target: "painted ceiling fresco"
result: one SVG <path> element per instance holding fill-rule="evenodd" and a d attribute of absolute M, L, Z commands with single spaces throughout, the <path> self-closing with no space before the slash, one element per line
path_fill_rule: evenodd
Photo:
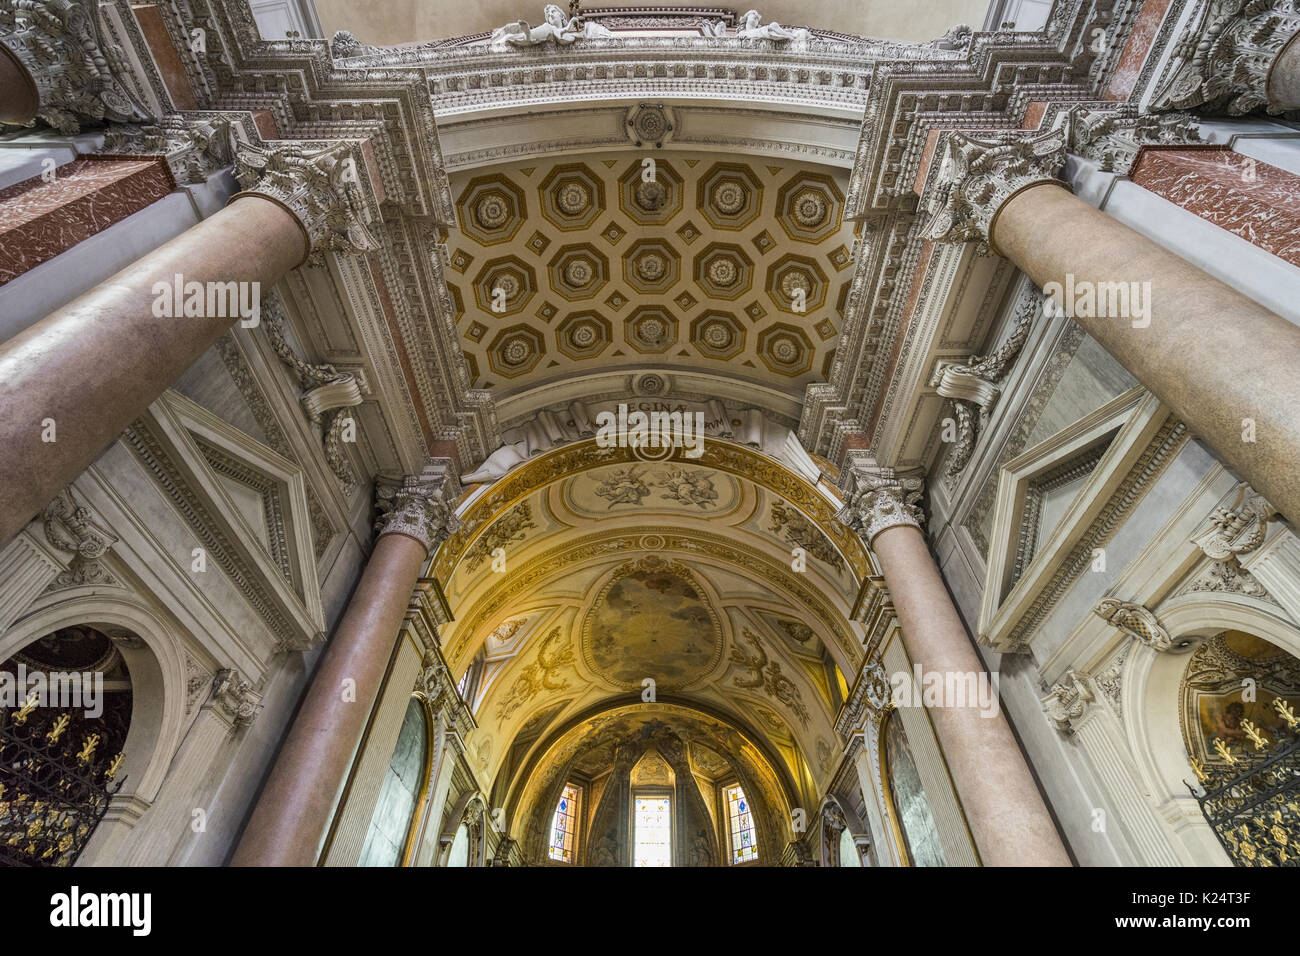
<path fill-rule="evenodd" d="M 486 775 L 514 788 L 559 728 L 602 709 L 639 702 L 652 711 L 666 705 L 704 707 L 720 725 L 764 743 L 765 752 L 798 792 L 814 793 L 836 771 L 840 750 L 832 724 L 862 651 L 849 607 L 866 572 L 865 553 L 846 546 L 824 501 L 756 452 L 725 460 L 612 461 L 605 454 L 556 451 L 523 465 L 465 513 L 465 531 L 450 542 L 440 574 L 457 619 L 443 629 L 444 652 L 454 673 L 461 673 L 479 652 L 484 656 L 484 678 L 473 707 L 482 720 L 471 747 Z M 728 772 L 732 753 L 697 736 L 693 772 L 705 777 Z M 575 757 L 586 774 L 598 776 L 615 758 L 614 748 L 592 748 Z"/>

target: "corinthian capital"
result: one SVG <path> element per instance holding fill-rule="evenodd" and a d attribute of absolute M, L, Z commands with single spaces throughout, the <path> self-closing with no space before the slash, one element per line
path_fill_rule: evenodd
<path fill-rule="evenodd" d="M 907 525 L 922 529 L 922 514 L 919 503 L 922 493 L 921 479 L 911 477 L 899 478 L 894 475 L 893 470 L 872 465 L 854 464 L 848 468 L 848 482 L 846 486 L 846 504 L 835 516 L 836 521 L 856 532 L 869 546 L 878 534 L 892 527 Z"/>
<path fill-rule="evenodd" d="M 1141 147 L 1148 145 L 1179 145 L 1201 143 L 1196 118 L 1184 113 L 1129 115 L 1117 110 L 1105 110 L 1080 107 L 1063 115 L 1069 152 L 1097 161 L 1102 171 L 1127 175 Z"/>
<path fill-rule="evenodd" d="M 1295 107 L 1270 101 L 1268 86 L 1271 68 L 1284 47 L 1300 30 L 1300 6 L 1293 0 L 1210 0 L 1190 23 L 1173 51 L 1180 61 L 1167 84 L 1152 100 L 1151 109 L 1157 111 L 1198 108 L 1203 112 L 1241 116 L 1264 107 L 1272 115 Z"/>
<path fill-rule="evenodd" d="M 32 77 L 39 101 L 35 116 L 68 136 L 81 132 L 81 124 L 106 121 L 136 122 L 148 119 L 148 114 L 117 79 L 112 69 L 125 61 L 119 47 L 103 40 L 94 0 L 0 0 L 0 38 Z"/>
<path fill-rule="evenodd" d="M 931 218 L 925 234 L 930 240 L 957 242 L 974 240 L 990 246 L 993 224 L 1002 206 L 1012 197 L 1027 187 L 1046 182 L 1064 185 L 1055 177 L 1065 160 L 1065 137 L 1059 129 L 1026 138 L 1021 134 L 1004 135 L 993 141 L 976 140 L 956 131 L 947 134 L 942 163 L 923 200 Z"/>
<path fill-rule="evenodd" d="M 290 143 L 266 147 L 242 146 L 236 152 L 234 172 L 242 191 L 233 198 L 249 194 L 261 195 L 282 205 L 296 217 L 307 234 L 311 248 L 307 262 L 320 265 L 329 251 L 351 254 L 372 251 L 379 248 L 370 225 L 378 221 L 379 215 L 373 196 L 363 184 L 364 164 L 356 145 L 344 143 L 317 149 L 304 144 Z"/>
<path fill-rule="evenodd" d="M 376 479 L 376 502 L 379 514 L 374 526 L 378 535 L 404 534 L 421 542 L 430 553 L 460 526 L 460 519 L 454 514 L 456 485 L 448 470 L 449 460 L 439 459 L 430 464 L 420 475 L 394 479 Z"/>

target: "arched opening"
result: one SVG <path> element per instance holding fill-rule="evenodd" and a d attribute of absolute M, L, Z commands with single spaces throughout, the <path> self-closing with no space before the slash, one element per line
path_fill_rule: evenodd
<path fill-rule="evenodd" d="M 1243 630 L 1223 630 L 1199 645 L 1188 659 L 1180 687 L 1180 719 L 1187 756 L 1199 783 L 1195 793 L 1201 810 L 1234 866 L 1300 866 L 1300 854 L 1296 850 L 1300 829 L 1300 659 L 1257 635 Z"/>
<path fill-rule="evenodd" d="M 935 821 L 904 729 L 897 710 L 893 710 L 885 717 L 881 732 L 881 762 L 884 772 L 888 800 L 887 805 L 896 836 L 908 864 L 918 866 L 943 866 L 946 862 Z"/>
<path fill-rule="evenodd" d="M 420 812 L 427 793 L 430 758 L 428 715 L 423 701 L 414 695 L 409 701 L 373 814 L 360 862 L 364 866 L 396 866 L 408 863 L 413 853 Z"/>
<path fill-rule="evenodd" d="M 55 630 L 29 643 L 0 664 L 0 862 L 12 866 L 73 866 L 108 808 L 111 797 L 123 783 L 122 766 L 131 724 L 133 701 L 131 674 L 116 643 L 105 633 L 90 626 L 70 626 Z"/>

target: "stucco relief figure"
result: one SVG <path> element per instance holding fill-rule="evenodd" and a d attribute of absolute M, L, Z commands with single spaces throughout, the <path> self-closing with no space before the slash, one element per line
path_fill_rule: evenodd
<path fill-rule="evenodd" d="M 531 27 L 527 21 L 522 19 L 505 25 L 493 31 L 490 41 L 491 45 L 534 46 L 552 42 L 567 45 L 578 39 L 605 39 L 613 36 L 612 32 L 598 23 L 580 23 L 578 17 L 567 19 L 563 10 L 557 5 L 549 4 L 544 7 L 544 22 L 536 27 Z"/>
<path fill-rule="evenodd" d="M 810 38 L 810 31 L 804 28 L 786 28 L 774 21 L 763 24 L 761 15 L 755 10 L 749 10 L 741 17 L 737 27 L 737 37 L 748 39 L 769 39 L 777 42 L 806 41 Z"/>
<path fill-rule="evenodd" d="M 601 481 L 594 494 L 609 501 L 608 507 L 612 509 L 615 505 L 622 504 L 641 505 L 643 499 L 650 495 L 650 489 L 634 467 L 626 469 L 616 469 Z"/>

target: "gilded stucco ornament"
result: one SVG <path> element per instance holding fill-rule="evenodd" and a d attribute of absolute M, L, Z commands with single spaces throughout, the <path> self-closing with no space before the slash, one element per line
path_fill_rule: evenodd
<path fill-rule="evenodd" d="M 323 264 L 325 253 L 358 254 L 377 250 L 380 246 L 371 229 L 380 217 L 368 201 L 361 183 L 364 165 L 355 147 L 345 142 L 320 149 L 293 142 L 266 147 L 247 145 L 236 150 L 235 175 L 243 192 L 235 195 L 258 194 L 280 203 L 300 221 L 312 247 L 306 262 L 315 265 Z"/>
<path fill-rule="evenodd" d="M 0 36 L 33 78 L 39 98 L 37 117 L 67 136 L 80 133 L 82 125 L 108 121 L 132 123 L 146 121 L 152 118 L 115 76 L 128 73 L 122 49 L 104 39 L 98 19 L 97 4 L 88 0 L 0 0 Z"/>
<path fill-rule="evenodd" d="M 845 505 L 835 516 L 836 522 L 855 531 L 869 546 L 876 536 L 889 528 L 907 525 L 921 530 L 923 517 L 919 503 L 922 495 L 922 480 L 914 477 L 896 477 L 891 469 L 854 466 L 851 470 Z"/>
<path fill-rule="evenodd" d="M 1268 74 L 1279 53 L 1300 29 L 1300 5 L 1293 0 L 1211 0 L 1190 23 L 1173 51 L 1181 60 L 1166 84 L 1152 100 L 1150 109 L 1157 112 L 1197 109 L 1205 113 L 1242 116 L 1264 107 L 1270 115 L 1284 112 L 1283 108 L 1268 102 Z"/>
<path fill-rule="evenodd" d="M 1006 202 L 1025 188 L 1045 182 L 1063 185 L 1055 176 L 1065 163 L 1065 137 L 1063 131 L 1052 130 L 1029 138 L 1019 134 L 1004 134 L 994 140 L 978 140 L 956 131 L 947 134 L 942 163 L 923 200 L 931 217 L 924 236 L 930 240 L 950 242 L 977 241 L 983 246 L 991 246 L 991 232 L 995 217 Z"/>
<path fill-rule="evenodd" d="M 444 458 L 441 466 L 431 466 L 418 476 L 407 476 L 400 479 L 377 478 L 375 484 L 376 505 L 379 512 L 375 525 L 376 535 L 403 534 L 420 541 L 430 553 L 461 525 L 454 511 L 455 486 L 449 481 Z"/>

